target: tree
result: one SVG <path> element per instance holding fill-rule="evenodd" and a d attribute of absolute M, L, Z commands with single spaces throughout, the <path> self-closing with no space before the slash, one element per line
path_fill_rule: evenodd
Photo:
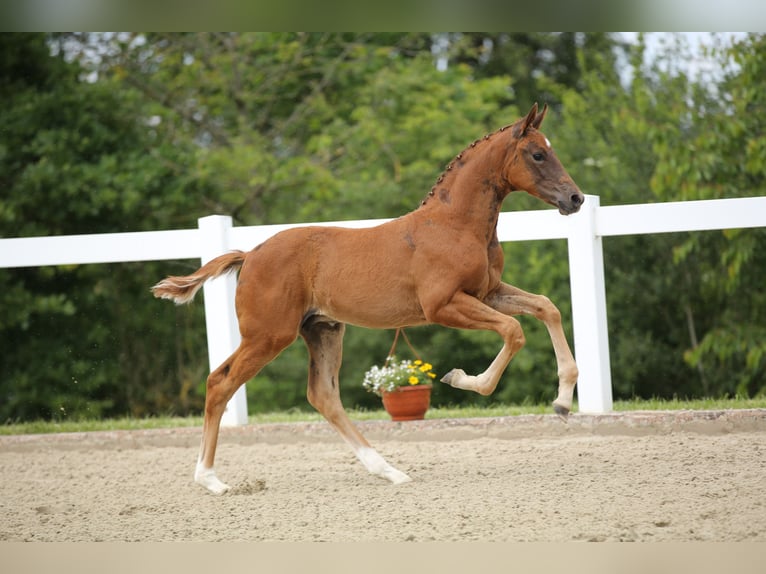
<path fill-rule="evenodd" d="M 721 68 L 731 70 L 723 83 L 715 84 L 695 80 L 673 63 L 690 57 L 683 43 L 672 46 L 652 64 L 644 64 L 644 46 L 640 43 L 628 56 L 632 78 L 626 90 L 610 64 L 591 68 L 585 75 L 582 90 L 562 90 L 567 126 L 560 131 L 560 155 L 588 167 L 578 180 L 584 189 L 599 189 L 603 204 L 700 199 L 762 194 L 763 185 L 758 154 L 759 115 L 743 111 L 758 108 L 761 81 L 758 59 L 762 38 L 750 37 L 727 52 L 716 52 Z M 617 396 L 714 396 L 756 393 L 763 385 L 762 318 L 763 306 L 756 287 L 763 234 L 758 230 L 615 238 L 604 241 L 611 354 L 614 386 Z M 729 66 L 731 56 L 741 63 L 740 69 Z M 752 151 L 743 162 L 742 149 Z"/>
<path fill-rule="evenodd" d="M 244 224 L 393 217 L 416 208 L 446 164 L 472 140 L 513 121 L 536 100 L 554 105 L 543 128 L 580 188 L 610 204 L 756 194 L 763 188 L 762 118 L 763 36 L 750 36 L 731 52 L 738 65 L 712 87 L 660 61 L 647 66 L 642 43 L 633 49 L 604 34 L 346 34 L 333 33 L 151 34 L 6 35 L 0 38 L 0 90 L 5 104 L 0 113 L 0 184 L 6 192 L 0 205 L 0 234 L 11 236 L 195 227 L 198 216 L 224 212 Z M 166 274 L 185 274 L 197 267 L 196 260 L 163 263 L 8 270 L 0 271 L 0 343 L 6 351 L 0 373 L 0 417 L 9 418 L 51 417 L 66 413 L 98 415 L 192 412 L 200 408 L 207 369 L 201 304 L 181 309 L 150 298 L 147 288 Z M 763 303 L 759 297 L 763 235 L 758 231 L 607 239 L 605 251 L 613 375 L 616 397 L 757 393 L 763 386 Z M 522 318 L 528 344 L 508 368 L 506 380 L 492 397 L 480 397 L 439 385 L 433 395 L 435 404 L 547 401 L 555 394 L 555 361 L 546 329 L 535 321 Z M 505 281 L 548 296 L 561 308 L 567 333 L 571 333 L 566 244 L 555 241 L 506 244 Z M 494 334 L 422 326 L 409 332 L 417 350 L 440 370 L 457 366 L 476 372 L 484 369 L 500 348 Z M 307 356 L 299 340 L 247 386 L 252 411 L 304 407 Z M 379 403 L 360 386 L 365 369 L 384 360 L 394 333 L 348 328 L 342 377 L 345 404 L 373 407 Z M 505 210 L 544 208 L 543 204 L 520 193 L 506 199 Z M 683 45 L 666 51 L 667 60 L 683 56 Z"/>
<path fill-rule="evenodd" d="M 762 291 L 762 272 L 766 267 L 766 233 L 763 229 L 737 230 L 692 235 L 676 246 L 673 255 L 678 267 L 695 267 L 699 278 L 689 282 L 692 301 L 686 307 L 691 329 L 695 331 L 694 341 L 684 355 L 687 363 L 698 370 L 705 390 L 714 389 L 721 394 L 749 396 L 766 392 L 766 303 Z M 652 189 L 659 196 L 678 200 L 723 198 L 762 195 L 766 192 L 766 146 L 764 139 L 766 97 L 763 93 L 764 84 L 766 35 L 758 34 L 749 36 L 727 49 L 718 49 L 715 54 L 728 71 L 714 93 L 695 94 L 693 114 L 685 114 L 691 126 L 673 141 L 658 138 L 657 148 L 665 152 L 652 182 Z"/>
<path fill-rule="evenodd" d="M 510 32 L 490 33 L 475 32 L 442 35 L 450 62 L 468 64 L 473 70 L 477 77 L 483 78 L 507 76 L 511 78 L 512 101 L 527 103 L 539 101 L 558 108 L 560 103 L 557 91 L 545 88 L 552 82 L 557 85 L 572 88 L 580 87 L 584 71 L 591 68 L 594 60 L 609 60 L 613 71 L 616 64 L 616 48 L 620 43 L 607 33 L 590 33 Z"/>
<path fill-rule="evenodd" d="M 52 235 L 163 228 L 174 222 L 164 209 L 170 205 L 174 215 L 189 209 L 204 192 L 182 172 L 184 148 L 168 144 L 159 132 L 151 128 L 133 91 L 117 90 L 110 82 L 91 83 L 79 80 L 81 67 L 51 55 L 44 35 L 1 35 L 3 57 L 0 72 L 4 105 L 0 112 L 0 180 L 4 189 L 0 221 L 0 233 L 4 236 Z M 15 419 L 81 415 L 96 416 L 200 408 L 181 382 L 195 369 L 185 357 L 198 355 L 204 363 L 204 345 L 175 332 L 175 324 L 188 322 L 191 316 L 166 308 L 151 308 L 147 288 L 160 273 L 158 265 L 127 264 L 104 266 L 64 266 L 0 271 L 0 344 L 4 350 L 0 382 L 0 419 Z M 199 372 L 190 378 L 197 384 Z"/>

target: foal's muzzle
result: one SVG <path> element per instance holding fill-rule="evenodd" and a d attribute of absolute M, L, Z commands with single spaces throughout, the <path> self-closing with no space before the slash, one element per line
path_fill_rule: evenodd
<path fill-rule="evenodd" d="M 584 195 L 579 192 L 571 194 L 568 200 L 558 200 L 558 206 L 559 212 L 563 215 L 569 215 L 578 212 L 584 201 Z"/>

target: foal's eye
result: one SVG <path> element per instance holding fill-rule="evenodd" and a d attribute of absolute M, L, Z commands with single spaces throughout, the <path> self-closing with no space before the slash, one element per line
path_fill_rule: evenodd
<path fill-rule="evenodd" d="M 543 160 L 544 158 L 544 154 L 537 152 L 532 155 L 533 159 L 538 162 Z"/>

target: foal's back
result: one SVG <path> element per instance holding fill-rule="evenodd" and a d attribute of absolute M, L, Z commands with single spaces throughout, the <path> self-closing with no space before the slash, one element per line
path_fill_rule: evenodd
<path fill-rule="evenodd" d="M 374 328 L 392 328 L 405 324 L 422 324 L 425 320 L 418 299 L 413 257 L 412 238 L 408 236 L 407 222 L 400 218 L 372 228 L 358 229 L 319 226 L 295 228 L 281 232 L 248 253 L 240 273 L 237 291 L 237 305 L 240 315 L 249 313 L 248 309 L 254 306 L 261 309 L 257 314 L 262 317 L 265 305 L 280 312 L 286 320 L 300 320 L 310 315 L 321 315 L 336 321 Z"/>

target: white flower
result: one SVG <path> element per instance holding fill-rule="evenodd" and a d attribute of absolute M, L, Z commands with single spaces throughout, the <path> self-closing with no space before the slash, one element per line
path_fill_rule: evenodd
<path fill-rule="evenodd" d="M 371 368 L 364 374 L 363 385 L 367 390 L 381 396 L 383 391 L 393 391 L 396 387 L 430 383 L 436 376 L 432 371 L 432 366 L 419 360 L 414 362 L 408 360 L 396 361 L 393 357 L 389 357 L 386 366 L 381 367 L 376 365 Z"/>

